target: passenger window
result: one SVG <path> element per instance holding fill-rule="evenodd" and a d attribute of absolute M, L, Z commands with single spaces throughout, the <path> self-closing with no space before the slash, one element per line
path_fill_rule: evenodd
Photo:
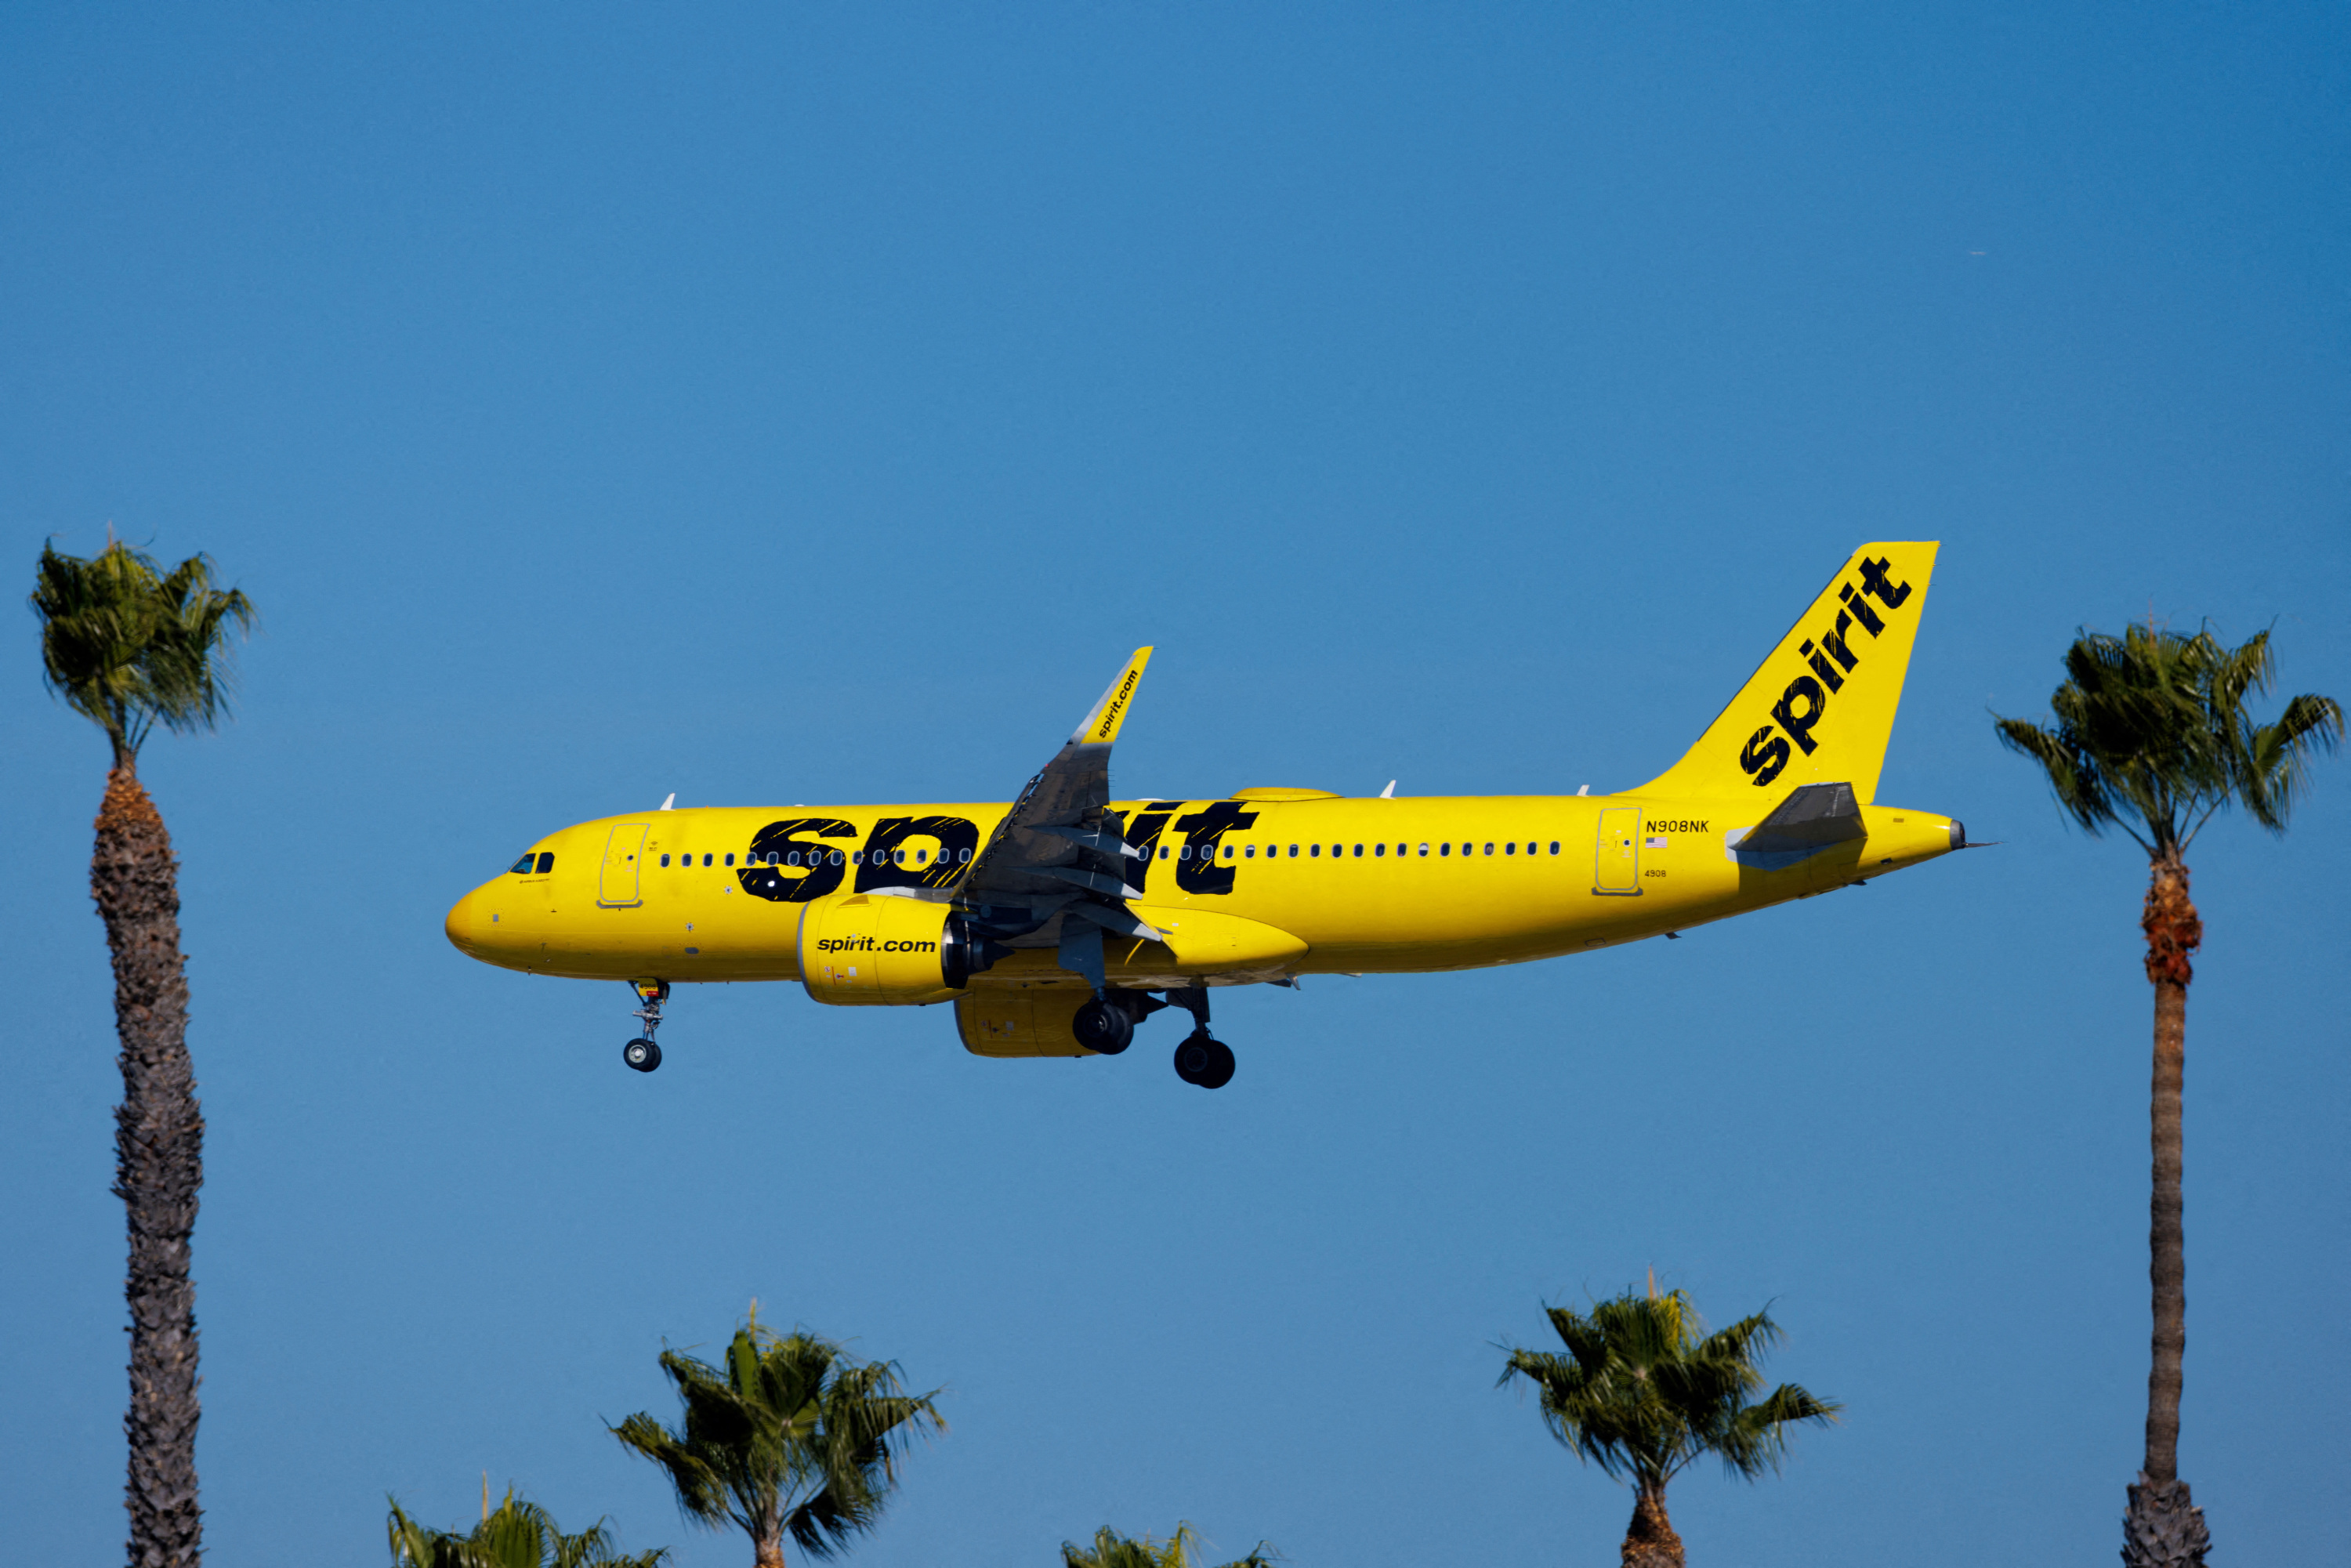
<path fill-rule="evenodd" d="M 915 852 L 915 860 L 918 864 L 926 863 L 927 860 L 927 850 L 918 849 Z"/>
<path fill-rule="evenodd" d="M 532 853 L 526 853 L 509 869 L 512 873 L 528 874 L 532 871 L 535 858 Z"/>
<path fill-rule="evenodd" d="M 1429 845 L 1423 841 L 1418 850 L 1418 854 L 1425 859 L 1429 853 Z"/>
<path fill-rule="evenodd" d="M 1496 846 L 1491 841 L 1484 843 L 1483 853 L 1489 856 L 1494 854 Z M 1465 854 L 1468 848 L 1465 844 Z"/>
<path fill-rule="evenodd" d="M 1552 841 L 1549 845 L 1549 852 L 1552 855 L 1558 855 L 1561 852 L 1561 843 L 1557 841 Z"/>
<path fill-rule="evenodd" d="M 1449 841 L 1439 844 L 1439 856 L 1448 856 L 1451 852 L 1451 846 Z"/>
<path fill-rule="evenodd" d="M 1310 858 L 1320 858 L 1322 852 L 1322 846 L 1318 843 L 1308 846 Z"/>
<path fill-rule="evenodd" d="M 1229 844 L 1222 847 L 1222 859 L 1228 860 L 1235 858 L 1235 850 Z"/>
<path fill-rule="evenodd" d="M 1164 861 L 1169 859 L 1171 852 L 1168 846 L 1162 844 L 1158 850 L 1158 858 Z"/>
<path fill-rule="evenodd" d="M 1255 858 L 1257 852 L 1256 847 L 1252 844 L 1244 848 L 1243 858 Z"/>
<path fill-rule="evenodd" d="M 1364 847 L 1360 842 L 1353 847 L 1353 853 L 1355 858 L 1362 858 L 1364 854 Z"/>
<path fill-rule="evenodd" d="M 665 868 L 671 865 L 671 856 L 667 853 L 663 853 L 660 858 L 660 865 Z"/>
<path fill-rule="evenodd" d="M 735 854 L 728 852 L 724 858 L 724 864 L 731 868 L 735 863 Z"/>
<path fill-rule="evenodd" d="M 1292 858 L 1297 858 L 1300 852 L 1299 846 L 1291 843 L 1288 848 L 1288 857 Z"/>
<path fill-rule="evenodd" d="M 1384 857 L 1385 852 L 1385 846 L 1384 842 L 1374 845 L 1374 853 L 1375 857 Z"/>
<path fill-rule="evenodd" d="M 551 871 L 555 858 L 552 852 L 542 852 L 537 856 L 536 873 L 541 875 L 549 874 Z"/>

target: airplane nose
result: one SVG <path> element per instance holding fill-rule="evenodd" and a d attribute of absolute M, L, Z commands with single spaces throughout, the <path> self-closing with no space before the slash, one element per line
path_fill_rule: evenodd
<path fill-rule="evenodd" d="M 478 918 L 475 909 L 477 892 L 466 894 L 451 908 L 444 921 L 444 932 L 448 938 L 458 949 L 472 956 L 476 950 L 475 935 Z"/>

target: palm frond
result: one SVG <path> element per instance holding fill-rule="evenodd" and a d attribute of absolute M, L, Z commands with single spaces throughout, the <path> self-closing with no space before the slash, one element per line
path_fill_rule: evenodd
<path fill-rule="evenodd" d="M 1187 1521 L 1183 1521 L 1171 1537 L 1162 1542 L 1149 1535 L 1131 1539 L 1108 1527 L 1100 1528 L 1088 1546 L 1065 1541 L 1061 1547 L 1064 1568 L 1190 1568 L 1200 1545 L 1196 1529 Z M 1230 1563 L 1226 1568 L 1240 1568 Z"/>
<path fill-rule="evenodd" d="M 2268 690 L 2275 669 L 2267 630 L 2231 649 L 2206 628 L 2190 636 L 2159 627 L 2133 625 L 2119 637 L 2084 630 L 2064 654 L 2065 680 L 2051 695 L 2053 727 L 1994 716 L 2001 743 L 2040 765 L 2062 810 L 2093 835 L 2108 824 L 2123 825 L 2152 856 L 2178 855 L 2215 813 L 2237 802 L 2264 826 L 2277 831 L 2304 780 L 2311 748 L 2331 748 L 2341 733 L 2341 711 L 2328 697 L 2296 697 L 2274 724 L 2260 726 L 2246 712 L 2248 699 Z M 2144 829 L 2130 828 L 2126 813 Z"/>
<path fill-rule="evenodd" d="M 1564 1355 L 1508 1346 L 1500 1383 L 1523 1378 L 1537 1389 L 1543 1421 L 1554 1438 L 1613 1478 L 1660 1490 L 1679 1470 L 1708 1452 L 1720 1456 L 1734 1470 L 1751 1475 L 1773 1462 L 1788 1423 L 1834 1409 L 1787 1385 L 1759 1402 L 1750 1398 L 1762 1385 L 1760 1358 L 1782 1335 L 1767 1310 L 1709 1334 L 1687 1293 L 1630 1291 L 1593 1305 L 1588 1314 L 1553 1306 L 1546 1311 L 1569 1354 Z"/>
<path fill-rule="evenodd" d="M 625 1556 L 619 1554 L 602 1519 L 578 1534 L 565 1534 L 544 1508 L 517 1495 L 510 1487 L 499 1505 L 468 1532 L 444 1531 L 420 1525 L 404 1513 L 395 1499 L 391 1500 L 387 1529 L 394 1568 L 663 1568 L 670 1556 L 666 1548 Z"/>
<path fill-rule="evenodd" d="M 68 556 L 45 544 L 29 602 L 41 622 L 45 683 L 71 706 L 105 728 L 120 759 L 135 755 L 154 723 L 179 731 L 212 728 L 226 713 L 234 679 L 227 630 L 250 631 L 254 609 L 242 591 L 215 589 L 212 562 L 199 553 L 165 574 L 152 558 L 117 540 L 89 559 Z"/>
<path fill-rule="evenodd" d="M 705 1525 L 730 1519 L 759 1542 L 787 1535 L 810 1558 L 828 1558 L 878 1522 L 896 1482 L 898 1453 L 908 1437 L 945 1430 L 932 1395 L 904 1394 L 895 1363 L 859 1363 L 836 1343 L 802 1330 L 778 1334 L 757 1320 L 756 1306 L 716 1365 L 678 1352 L 664 1351 L 660 1361 L 680 1399 L 684 1418 L 674 1430 L 642 1412 L 611 1429 L 623 1443 L 663 1467 L 687 1516 Z"/>
<path fill-rule="evenodd" d="M 2309 786 L 2309 759 L 2314 752 L 2334 752 L 2341 742 L 2345 726 L 2342 706 L 2333 699 L 2314 694 L 2301 694 L 2287 701 L 2275 721 L 2263 727 L 2244 723 L 2237 794 L 2256 821 L 2273 833 L 2283 833 L 2294 806 Z"/>
<path fill-rule="evenodd" d="M 1785 1455 L 1787 1428 L 1795 1423 L 1833 1424 L 1843 1406 L 1817 1398 L 1797 1385 L 1782 1385 L 1761 1401 L 1731 1411 L 1713 1448 L 1729 1472 L 1750 1479 L 1778 1469 Z"/>

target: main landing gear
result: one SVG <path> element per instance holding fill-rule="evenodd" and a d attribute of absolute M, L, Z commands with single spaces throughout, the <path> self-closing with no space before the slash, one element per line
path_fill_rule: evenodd
<path fill-rule="evenodd" d="M 1078 1044 L 1097 1054 L 1117 1054 L 1124 1051 L 1131 1042 L 1139 1014 L 1107 996 L 1099 996 L 1082 1004 L 1072 1019 L 1071 1029 Z"/>
<path fill-rule="evenodd" d="M 667 980 L 639 980 L 631 983 L 643 1006 L 632 1015 L 644 1022 L 643 1036 L 629 1040 L 623 1047 L 623 1061 L 629 1068 L 643 1072 L 652 1072 L 661 1065 L 663 1054 L 654 1038 L 662 1020 L 662 1008 L 671 991 Z"/>
<path fill-rule="evenodd" d="M 1209 1089 L 1221 1088 L 1230 1082 L 1238 1065 L 1232 1050 L 1208 1034 L 1209 1011 L 1207 988 L 1203 985 L 1168 991 L 1168 1003 L 1185 1008 L 1193 1017 L 1196 1028 L 1176 1048 L 1173 1061 L 1176 1075 L 1185 1082 Z"/>
<path fill-rule="evenodd" d="M 1237 1063 L 1230 1049 L 1208 1034 L 1208 994 L 1205 985 L 1168 989 L 1165 1001 L 1144 991 L 1110 986 L 1078 1009 L 1071 1025 L 1077 1042 L 1092 1053 L 1113 1055 L 1127 1051 L 1137 1025 L 1149 1014 L 1172 1005 L 1190 1012 L 1196 1028 L 1176 1049 L 1175 1069 L 1182 1082 L 1210 1089 L 1220 1088 L 1232 1080 Z"/>

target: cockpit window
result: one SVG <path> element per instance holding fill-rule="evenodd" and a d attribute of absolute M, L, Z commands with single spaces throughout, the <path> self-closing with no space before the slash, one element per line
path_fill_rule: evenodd
<path fill-rule="evenodd" d="M 542 852 L 537 856 L 536 873 L 541 875 L 549 874 L 551 871 L 555 858 L 552 852 Z"/>
<path fill-rule="evenodd" d="M 510 873 L 527 874 L 532 872 L 535 859 L 533 854 L 526 852 L 510 869 Z"/>

